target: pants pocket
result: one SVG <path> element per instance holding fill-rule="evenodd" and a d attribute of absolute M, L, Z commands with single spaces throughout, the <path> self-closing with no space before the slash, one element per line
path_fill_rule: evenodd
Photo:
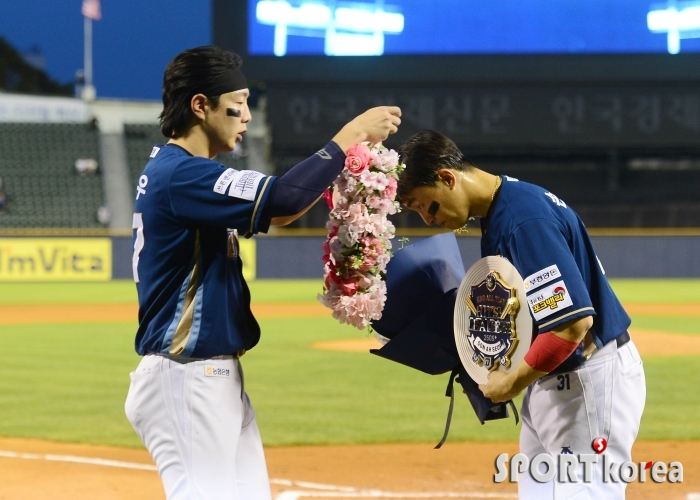
<path fill-rule="evenodd" d="M 145 368 L 140 365 L 138 369 L 130 373 L 131 382 L 125 403 L 125 413 L 127 418 L 139 435 L 138 425 L 142 420 L 142 413 L 141 408 L 144 402 L 148 400 L 150 396 L 148 393 L 153 390 L 153 385 L 151 382 L 154 372 L 152 368 Z"/>

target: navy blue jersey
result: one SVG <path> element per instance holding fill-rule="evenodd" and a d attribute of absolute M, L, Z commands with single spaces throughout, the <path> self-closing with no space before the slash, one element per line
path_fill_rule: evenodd
<path fill-rule="evenodd" d="M 158 353 L 188 357 L 203 358 L 234 353 L 255 346 L 260 338 L 260 329 L 250 309 L 250 294 L 242 274 L 242 263 L 238 254 L 237 234 L 248 236 L 268 229 L 270 221 L 263 218 L 263 209 L 276 178 L 252 171 L 237 171 L 205 158 L 193 156 L 180 147 L 172 144 L 154 147 L 151 157 L 138 182 L 135 204 L 133 270 L 139 297 L 139 326 L 136 338 L 136 349 L 139 354 Z"/>
<path fill-rule="evenodd" d="M 482 221 L 482 256 L 500 255 L 508 259 L 524 278 L 527 306 L 535 324 L 536 333 L 548 331 L 566 322 L 589 315 L 595 317 L 591 331 L 598 348 L 625 333 L 631 321 L 608 283 L 583 223 L 575 212 L 556 196 L 540 187 L 503 175 L 503 182 L 488 214 Z M 582 353 L 574 353 L 574 358 Z"/>

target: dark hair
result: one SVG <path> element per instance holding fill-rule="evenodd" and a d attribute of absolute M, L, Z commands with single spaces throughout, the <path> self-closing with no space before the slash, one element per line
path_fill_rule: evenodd
<path fill-rule="evenodd" d="M 435 186 L 438 181 L 437 171 L 444 168 L 467 172 L 474 167 L 473 163 L 465 157 L 453 141 L 443 134 L 434 130 L 422 130 L 415 134 L 399 147 L 398 152 L 406 168 L 399 178 L 397 190 L 397 199 L 402 200 L 415 188 L 421 186 Z"/>
<path fill-rule="evenodd" d="M 162 96 L 164 108 L 160 116 L 161 133 L 166 137 L 175 138 L 182 136 L 189 126 L 193 116 L 191 111 L 190 104 L 192 97 L 198 93 L 205 93 L 200 90 L 210 87 L 225 73 L 240 67 L 242 63 L 241 58 L 233 52 L 213 46 L 202 46 L 183 51 L 174 58 L 165 69 Z M 218 107 L 220 95 L 209 95 L 205 94 L 214 109 Z"/>

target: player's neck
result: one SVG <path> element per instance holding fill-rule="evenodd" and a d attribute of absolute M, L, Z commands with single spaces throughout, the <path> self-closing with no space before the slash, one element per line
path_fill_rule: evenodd
<path fill-rule="evenodd" d="M 465 174 L 463 178 L 464 186 L 468 193 L 469 205 L 469 213 L 470 217 L 485 217 L 488 212 L 494 197 L 496 184 L 498 180 L 497 176 L 490 174 L 477 168 L 473 168 L 469 173 Z"/>
<path fill-rule="evenodd" d="M 171 138 L 168 143 L 178 145 L 194 156 L 209 158 L 211 159 L 215 157 L 218 152 L 214 148 L 211 140 L 204 131 L 201 126 L 196 125 L 191 127 L 181 136 L 177 138 Z"/>

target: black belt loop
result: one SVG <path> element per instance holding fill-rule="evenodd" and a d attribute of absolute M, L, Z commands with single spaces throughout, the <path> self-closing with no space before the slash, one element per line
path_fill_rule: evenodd
<path fill-rule="evenodd" d="M 454 404 L 454 381 L 457 376 L 459 372 L 459 368 L 454 368 L 451 373 L 446 391 L 446 397 L 450 397 L 450 402 L 444 433 L 441 440 L 433 449 L 439 449 L 443 445 L 446 440 L 449 433 Z"/>
<path fill-rule="evenodd" d="M 628 331 L 627 331 L 615 339 L 616 340 L 617 348 L 621 348 L 623 346 L 631 340 L 631 337 Z"/>

